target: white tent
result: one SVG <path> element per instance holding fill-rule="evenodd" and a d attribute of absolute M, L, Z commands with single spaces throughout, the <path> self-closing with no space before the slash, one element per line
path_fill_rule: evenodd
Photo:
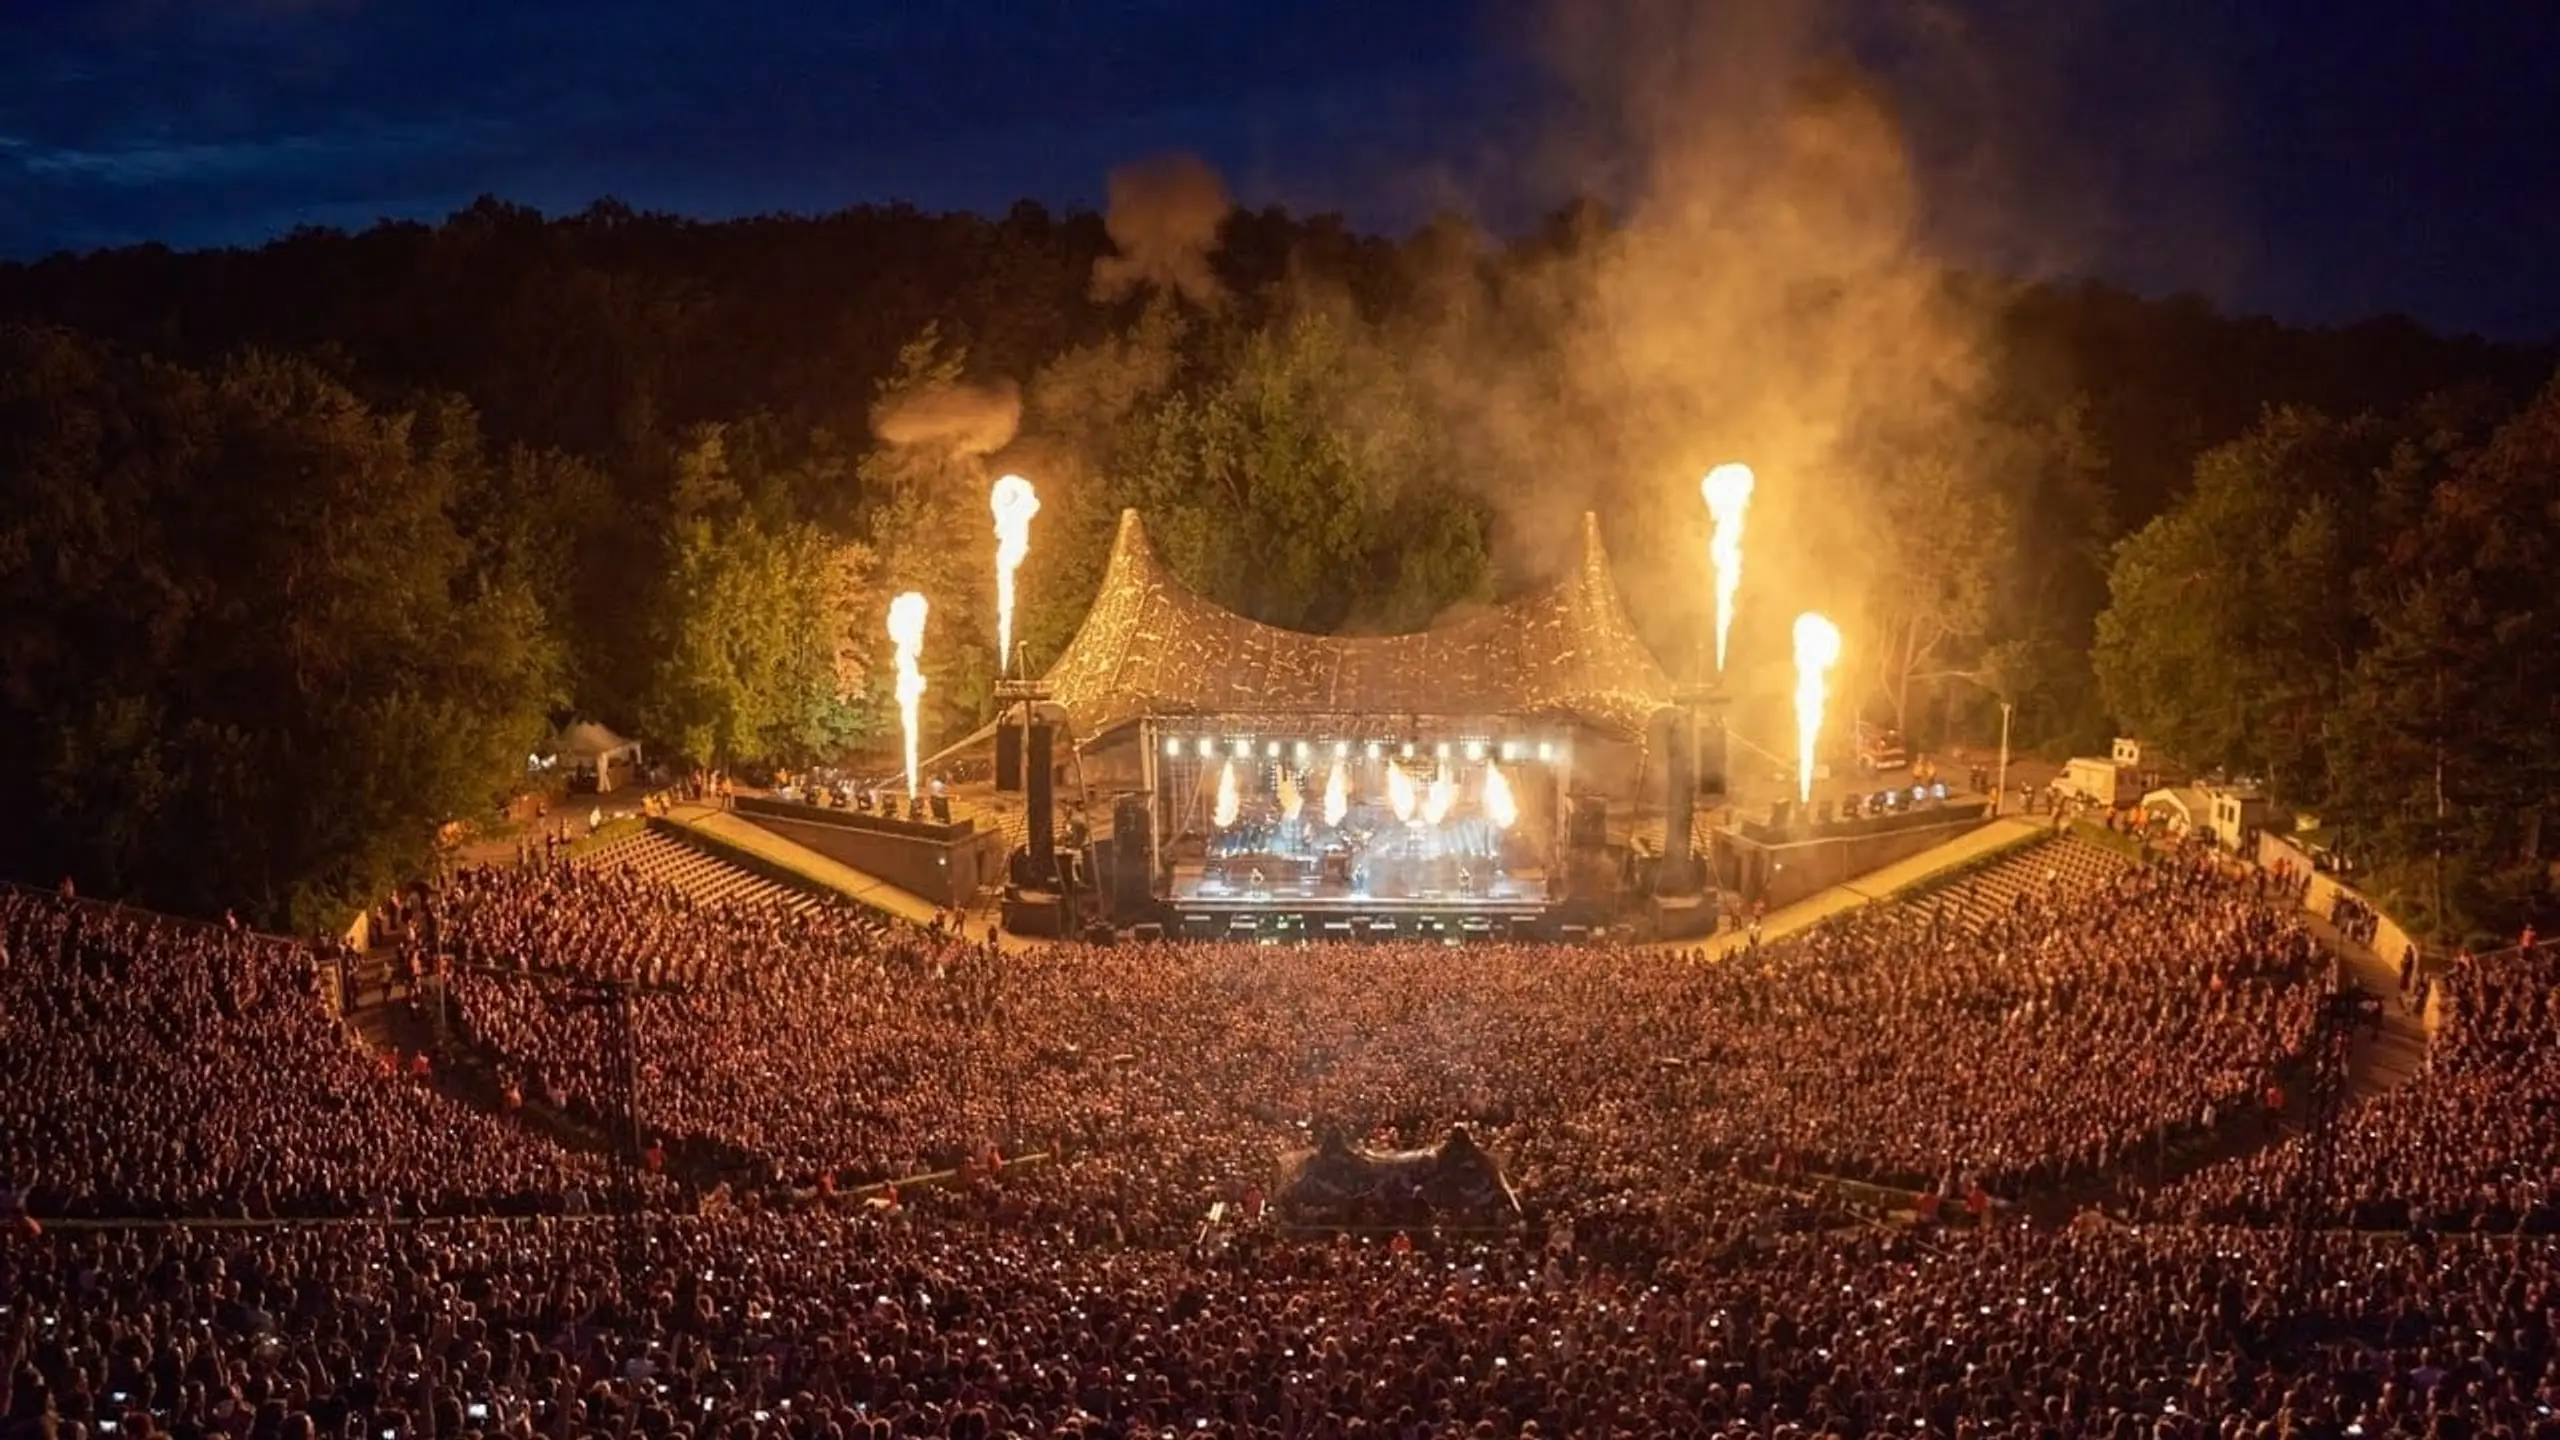
<path fill-rule="evenodd" d="M 563 729 L 556 746 L 573 773 L 581 777 L 592 776 L 598 793 L 608 793 L 622 783 L 637 776 L 643 758 L 640 745 L 619 735 L 597 722 L 580 722 Z"/>
<path fill-rule="evenodd" d="M 2143 809 L 2148 813 L 2167 818 L 2175 834 L 2191 834 L 2208 830 L 2211 820 L 2208 796 L 2202 789 L 2191 787 L 2154 789 L 2143 797 Z"/>

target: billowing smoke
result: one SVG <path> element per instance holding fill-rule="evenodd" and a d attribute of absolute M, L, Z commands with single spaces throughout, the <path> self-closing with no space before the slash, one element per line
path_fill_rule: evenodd
<path fill-rule="evenodd" d="M 1420 339 L 1383 340 L 1454 452 L 1439 472 L 1470 484 L 1494 514 L 1495 570 L 1511 584 L 1556 573 L 1576 550 L 1577 516 L 1600 513 L 1638 626 L 1675 674 L 1716 634 L 1707 516 L 1699 481 L 1714 465 L 1746 460 L 1757 473 L 1750 547 L 1727 650 L 1737 726 L 1783 755 L 1792 639 L 1787 621 L 1821 608 L 1848 634 L 1859 665 L 1929 653 L 1903 672 L 1949 668 L 1979 617 L 1940 571 L 1978 587 L 1988 566 L 1961 557 L 1997 554 L 2007 423 L 1991 407 L 2000 289 L 1959 275 L 1928 241 L 1979 190 L 1925 197 L 1904 104 L 1956 68 L 1914 20 L 1849 16 L 1849 7 L 1723 5 L 1708 0 L 1557 1 L 1547 51 L 1581 102 L 1539 162 L 1558 190 L 1600 198 L 1557 212 L 1503 257 L 1499 281 L 1449 221 L 1405 247 L 1433 309 Z M 1890 83 L 1830 57 L 1868 48 L 1853 24 L 1911 25 Z M 1840 677 L 1843 703 L 1854 706 L 1887 679 L 1866 670 Z"/>
<path fill-rule="evenodd" d="M 1218 305 L 1224 294 L 1209 262 L 1219 243 L 1220 227 L 1234 204 L 1214 169 L 1195 156 L 1177 153 L 1122 167 L 1110 176 L 1106 229 L 1118 253 L 1096 260 L 1091 291 L 1099 300 L 1118 300 L 1147 285 L 1157 287 L 1203 306 Z"/>
<path fill-rule="evenodd" d="M 954 384 L 928 387 L 883 403 L 872 416 L 873 433 L 882 441 L 899 446 L 942 446 L 957 454 L 986 455 L 1010 444 L 1019 429 L 1023 408 L 1020 388 L 1012 380 L 1004 380 L 986 385 Z"/>

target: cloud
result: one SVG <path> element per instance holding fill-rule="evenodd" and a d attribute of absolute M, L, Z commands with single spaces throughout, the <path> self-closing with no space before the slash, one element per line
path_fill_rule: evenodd
<path fill-rule="evenodd" d="M 135 140 L 100 148 L 46 146 L 18 137 L 0 137 L 0 151 L 32 177 L 90 182 L 117 188 L 226 183 L 244 177 L 286 173 L 309 174 L 394 160 L 404 156 L 448 153 L 469 144 L 473 131 L 463 126 L 390 126 L 335 134 L 300 134 L 228 141 Z"/>

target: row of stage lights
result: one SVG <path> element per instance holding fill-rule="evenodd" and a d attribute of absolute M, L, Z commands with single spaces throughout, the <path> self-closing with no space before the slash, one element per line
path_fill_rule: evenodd
<path fill-rule="evenodd" d="M 1337 739 L 1322 747 L 1303 739 L 1286 746 L 1279 740 L 1257 741 L 1251 737 L 1235 737 L 1224 741 L 1204 735 L 1193 740 L 1173 736 L 1164 740 L 1164 755 L 1171 759 L 1193 754 L 1202 759 L 1216 759 L 1223 755 L 1241 759 L 1260 757 L 1275 761 L 1287 756 L 1301 763 L 1313 760 L 1320 748 L 1336 761 L 1352 758 L 1355 742 Z M 1429 758 L 1444 762 L 1462 757 L 1469 763 L 1479 763 L 1498 756 L 1501 763 L 1554 762 L 1566 753 L 1564 747 L 1551 740 L 1530 741 L 1472 739 L 1460 742 L 1441 741 L 1429 747 Z M 1423 759 L 1424 748 L 1411 740 L 1394 746 L 1374 740 L 1360 744 L 1361 753 L 1370 761 Z"/>

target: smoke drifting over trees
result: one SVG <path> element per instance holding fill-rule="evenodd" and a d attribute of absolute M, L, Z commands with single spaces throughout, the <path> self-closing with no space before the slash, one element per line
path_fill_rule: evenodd
<path fill-rule="evenodd" d="M 1023 407 L 1020 386 L 1008 378 L 987 384 L 942 383 L 887 398 L 875 406 L 871 424 L 875 436 L 888 444 L 902 446 L 942 446 L 958 454 L 986 456 L 1012 442 L 1021 424 Z"/>
<path fill-rule="evenodd" d="M 1891 98 L 1872 79 L 1824 53 L 1830 36 L 1734 6 L 1574 7 L 1553 40 L 1556 59 L 1598 121 L 1594 133 L 1559 139 L 1559 162 L 1613 179 L 1626 213 L 1597 236 L 1564 230 L 1531 283 L 1481 293 L 1423 340 L 1423 375 L 1435 410 L 1472 453 L 1461 471 L 1495 507 L 1505 570 L 1541 574 L 1560 557 L 1578 511 L 1601 510 L 1641 622 L 1678 671 L 1689 666 L 1708 598 L 1698 477 L 1721 460 L 1746 459 L 1764 478 L 1752 525 L 1751 580 L 1740 602 L 1733 665 L 1785 667 L 1785 625 L 1799 608 L 1822 608 L 1842 618 L 1851 638 L 1845 673 L 1882 679 L 1898 705 L 1912 670 L 1940 667 L 1988 614 L 1981 596 L 1938 585 L 1935 558 L 2001 527 L 1999 505 L 1949 494 L 1946 482 L 1996 448 L 1989 423 L 1991 306 L 1961 293 L 1917 239 L 1921 202 L 1905 135 Z"/>
<path fill-rule="evenodd" d="M 1099 300 L 1114 302 L 1145 286 L 1156 286 L 1203 306 L 1216 306 L 1224 293 L 1209 262 L 1233 203 L 1222 180 L 1205 162 L 1192 155 L 1168 155 L 1125 166 L 1109 177 L 1106 228 L 1117 253 L 1095 261 L 1091 293 Z"/>

